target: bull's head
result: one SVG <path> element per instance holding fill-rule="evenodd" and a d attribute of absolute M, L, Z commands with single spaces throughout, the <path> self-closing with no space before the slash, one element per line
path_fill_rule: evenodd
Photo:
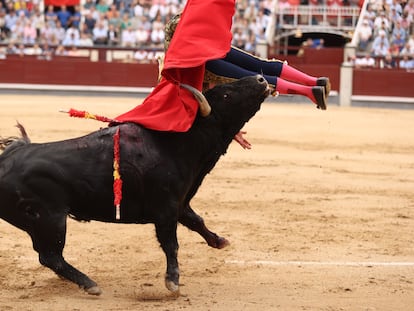
<path fill-rule="evenodd" d="M 211 107 L 208 101 L 202 92 L 201 92 L 195 88 L 187 84 L 181 84 L 181 88 L 182 87 L 188 90 L 192 93 L 199 103 L 201 116 L 205 117 L 209 115 L 211 112 Z M 261 98 L 260 103 L 270 94 L 271 90 L 267 82 L 264 78 L 264 77 L 260 75 L 256 75 L 256 76 L 251 78 L 255 78 L 257 85 L 258 85 L 262 86 L 264 90 L 261 95 L 262 96 L 258 96 Z"/>
<path fill-rule="evenodd" d="M 210 102 L 212 109 L 222 118 L 229 120 L 238 119 L 246 122 L 259 110 L 262 103 L 269 95 L 271 91 L 269 85 L 263 76 L 259 75 L 256 75 L 242 78 L 230 83 L 217 85 L 205 93 L 206 98 Z"/>

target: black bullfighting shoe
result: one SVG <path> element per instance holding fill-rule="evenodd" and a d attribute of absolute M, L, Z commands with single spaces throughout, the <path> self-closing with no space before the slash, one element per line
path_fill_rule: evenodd
<path fill-rule="evenodd" d="M 328 98 L 329 92 L 330 94 L 331 86 L 329 78 L 325 77 L 321 77 L 317 79 L 316 84 L 318 86 L 322 86 L 324 87 L 325 97 Z"/>
<path fill-rule="evenodd" d="M 316 102 L 317 108 L 322 110 L 326 110 L 326 98 L 324 92 L 324 87 L 320 86 L 316 86 L 312 87 L 312 93 L 314 97 Z"/>

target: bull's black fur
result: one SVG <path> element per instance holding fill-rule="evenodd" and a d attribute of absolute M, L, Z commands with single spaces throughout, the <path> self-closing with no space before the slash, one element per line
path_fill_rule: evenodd
<path fill-rule="evenodd" d="M 111 126 L 82 137 L 63 141 L 39 144 L 31 143 L 22 126 L 23 139 L 9 146 L 0 156 L 0 217 L 31 235 L 34 249 L 39 253 L 39 261 L 61 276 L 77 284 L 91 294 L 99 294 L 100 290 L 94 281 L 67 263 L 62 256 L 66 233 L 66 219 L 68 215 L 78 220 L 129 223 L 154 223 L 158 240 L 167 257 L 166 286 L 173 291 L 178 291 L 179 272 L 177 258 L 178 247 L 176 229 L 179 222 L 202 235 L 210 246 L 220 248 L 226 246 L 228 242 L 207 229 L 202 218 L 191 209 L 190 202 L 204 179 L 227 149 L 234 136 L 259 109 L 261 104 L 269 94 L 268 86 L 262 76 L 243 78 L 235 83 L 217 86 L 205 94 L 212 107 L 212 113 L 207 117 L 197 117 L 191 129 L 184 133 L 161 132 L 149 130 L 135 124 L 127 123 Z M 120 221 L 115 220 L 113 185 L 113 137 L 118 127 L 120 131 L 120 168 L 123 184 Z"/>

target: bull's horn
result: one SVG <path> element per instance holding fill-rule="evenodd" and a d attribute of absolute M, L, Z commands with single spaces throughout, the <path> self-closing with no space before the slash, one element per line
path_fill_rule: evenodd
<path fill-rule="evenodd" d="M 211 110 L 211 108 L 207 100 L 204 95 L 200 91 L 193 87 L 189 85 L 185 84 L 180 84 L 180 86 L 188 90 L 192 93 L 199 103 L 200 109 L 200 114 L 204 117 L 208 116 L 210 114 Z"/>

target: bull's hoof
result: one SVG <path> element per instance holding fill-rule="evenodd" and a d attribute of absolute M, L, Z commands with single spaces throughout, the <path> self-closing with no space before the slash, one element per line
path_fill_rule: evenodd
<path fill-rule="evenodd" d="M 231 244 L 230 243 L 226 238 L 220 237 L 216 235 L 214 239 L 208 240 L 208 244 L 209 246 L 214 248 L 221 249 Z"/>
<path fill-rule="evenodd" d="M 222 237 L 219 237 L 217 241 L 217 248 L 220 249 L 221 249 L 228 246 L 229 244 L 230 246 L 230 242 L 226 239 Z"/>
<path fill-rule="evenodd" d="M 165 282 L 165 284 L 168 290 L 175 294 L 179 295 L 179 285 L 170 280 L 166 279 Z"/>
<path fill-rule="evenodd" d="M 84 290 L 90 295 L 94 295 L 98 296 L 102 294 L 102 293 L 101 289 L 97 286 L 92 286 L 94 287 L 91 287 Z"/>

